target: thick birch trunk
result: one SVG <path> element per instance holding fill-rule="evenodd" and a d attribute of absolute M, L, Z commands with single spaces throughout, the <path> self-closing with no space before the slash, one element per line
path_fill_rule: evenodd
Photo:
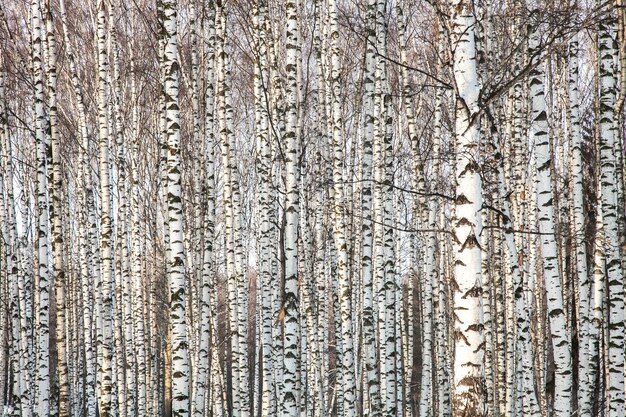
<path fill-rule="evenodd" d="M 455 340 L 454 371 L 453 416 L 485 416 L 483 364 L 484 349 L 483 322 L 481 300 L 482 287 L 481 268 L 481 250 L 478 238 L 482 230 L 480 210 L 482 206 L 482 187 L 479 172 L 478 147 L 479 142 L 478 101 L 481 86 L 478 81 L 474 30 L 475 20 L 469 2 L 458 0 L 451 3 L 453 10 L 452 23 L 453 69 L 457 92 L 455 119 L 456 151 L 456 190 L 455 215 L 453 234 L 455 242 L 454 295 L 453 307 Z"/>

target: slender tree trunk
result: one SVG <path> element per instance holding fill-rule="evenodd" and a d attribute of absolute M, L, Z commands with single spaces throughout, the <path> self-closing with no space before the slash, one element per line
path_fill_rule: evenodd
<path fill-rule="evenodd" d="M 335 0 L 329 0 L 329 32 L 331 51 L 330 65 L 331 69 L 330 73 L 332 97 L 332 104 L 331 108 L 332 120 L 333 176 L 333 233 L 337 255 L 338 293 L 340 306 L 341 326 L 336 330 L 341 333 L 342 354 L 341 358 L 342 380 L 338 382 L 342 385 L 344 416 L 351 417 L 355 415 L 356 410 L 355 399 L 356 391 L 352 314 L 351 305 L 352 301 L 349 275 L 348 254 L 348 244 L 346 240 L 346 221 L 344 213 L 345 206 L 342 167 L 344 162 L 343 147 L 343 123 L 341 99 L 341 65 L 339 55 L 339 33 L 337 23 L 337 5 Z"/>
<path fill-rule="evenodd" d="M 180 127 L 178 70 L 179 66 L 177 54 L 177 10 L 178 2 L 174 0 L 163 0 L 162 22 L 165 38 L 163 61 L 165 75 L 163 89 L 165 97 L 165 114 L 167 149 L 167 194 L 168 222 L 170 233 L 168 267 L 170 291 L 170 309 L 172 396 L 172 417 L 183 417 L 189 415 L 189 365 L 186 320 L 185 312 L 187 307 L 183 239 L 180 144 Z"/>
<path fill-rule="evenodd" d="M 539 227 L 543 265 L 543 270 L 546 288 L 547 304 L 555 367 L 555 392 L 554 409 L 555 417 L 569 416 L 571 412 L 572 378 L 572 366 L 571 349 L 564 311 L 563 297 L 557 254 L 557 246 L 555 238 L 555 220 L 552 194 L 550 136 L 548 129 L 547 110 L 544 88 L 544 64 L 538 61 L 540 57 L 539 11 L 534 0 L 529 2 L 530 12 L 528 50 L 531 62 L 535 64 L 529 75 L 531 114 L 531 121 L 529 129 L 530 140 L 535 146 L 535 162 L 537 170 L 536 187 Z"/>
<path fill-rule="evenodd" d="M 52 173 L 52 200 L 50 216 L 52 227 L 52 235 L 53 281 L 55 285 L 56 323 L 55 333 L 56 337 L 57 363 L 59 382 L 59 417 L 65 417 L 69 416 L 69 386 L 65 334 L 65 312 L 66 308 L 65 291 L 65 277 L 63 251 L 62 215 L 62 205 L 61 194 L 63 185 L 62 180 L 60 149 L 60 139 L 58 129 L 57 101 L 56 44 L 52 14 L 49 0 L 45 0 L 43 12 L 46 26 L 47 60 L 48 99 L 49 117 L 49 130 L 51 139 Z"/>
<path fill-rule="evenodd" d="M 216 315 L 212 313 L 212 297 L 214 266 L 214 241 L 215 207 L 214 148 L 215 144 L 214 121 L 214 104 L 215 84 L 214 79 L 215 51 L 215 3 L 211 0 L 206 6 L 206 26 L 205 33 L 208 49 L 206 58 L 205 87 L 204 135 L 206 150 L 206 182 L 203 188 L 204 194 L 203 198 L 207 205 L 204 217 L 202 249 L 203 255 L 201 290 L 200 329 L 200 342 L 198 353 L 197 369 L 194 378 L 195 387 L 193 401 L 194 415 L 198 417 L 203 415 L 213 389 L 209 389 L 209 368 L 217 366 L 209 361 L 211 352 L 217 348 L 210 346 L 212 329 Z M 209 396 L 205 396 L 208 389 Z"/>
<path fill-rule="evenodd" d="M 267 4 L 265 0 L 256 1 L 255 29 L 256 33 L 256 51 L 259 60 L 255 66 L 255 110 L 257 158 L 257 171 L 260 178 L 258 196 L 259 236 L 258 282 L 257 288 L 260 330 L 261 334 L 261 348 L 262 374 L 259 378 L 261 382 L 261 415 L 272 416 L 276 415 L 275 382 L 273 378 L 272 335 L 273 319 L 272 302 L 272 280 L 277 278 L 272 276 L 271 262 L 274 256 L 272 241 L 273 227 L 270 218 L 273 207 L 270 187 L 272 183 L 272 152 L 269 133 L 268 95 L 267 42 L 266 22 L 267 16 Z"/>
<path fill-rule="evenodd" d="M 365 363 L 367 390 L 369 408 L 364 410 L 366 414 L 372 417 L 380 417 L 382 409 L 376 349 L 376 333 L 374 304 L 372 256 L 373 233 L 372 211 L 373 181 L 372 174 L 375 109 L 374 103 L 376 68 L 376 0 L 368 0 L 367 7 L 367 37 L 364 82 L 365 93 L 363 108 L 365 113 L 363 141 L 362 174 L 363 179 L 362 192 L 362 236 L 363 236 L 361 265 L 363 292 L 363 339 L 365 354 Z"/>
<path fill-rule="evenodd" d="M 286 33 L 286 88 L 285 113 L 286 117 L 285 132 L 283 139 L 285 150 L 286 191 L 285 214 L 286 219 L 285 232 L 285 275 L 283 308 L 284 312 L 284 359 L 282 400 L 285 413 L 285 417 L 294 417 L 298 415 L 298 406 L 300 402 L 299 382 L 300 368 L 298 362 L 300 346 L 300 324 L 298 280 L 298 252 L 297 243 L 298 239 L 299 195 L 300 170 L 299 161 L 300 152 L 299 139 L 297 132 L 297 96 L 298 92 L 297 63 L 298 58 L 297 47 L 299 41 L 298 28 L 298 0 L 288 0 L 285 5 L 287 14 Z"/>
<path fill-rule="evenodd" d="M 326 269 L 327 263 L 325 258 L 327 247 L 325 232 L 325 198 L 327 187 L 318 186 L 316 193 L 314 219 L 315 225 L 314 238 L 315 246 L 313 266 L 314 276 L 318 276 L 314 290 L 317 295 L 318 302 L 315 343 L 316 355 L 316 368 L 318 403 L 315 416 L 328 414 L 327 400 L 328 393 L 330 393 L 328 376 L 329 364 L 329 357 L 326 353 L 328 344 L 328 317 L 329 313 Z M 316 171 L 320 178 L 325 178 L 325 167 L 321 164 L 328 149 L 328 143 L 326 124 L 326 88 L 322 36 L 324 11 L 320 0 L 315 0 L 315 7 L 316 17 L 313 38 L 313 45 L 315 53 L 315 63 L 317 92 L 315 104 L 315 129 L 319 138 L 316 152 L 316 160 L 319 164 Z"/>
<path fill-rule="evenodd" d="M 18 379 L 14 376 L 19 373 L 19 305 L 17 289 L 17 281 L 18 277 L 14 269 L 15 261 L 13 257 L 15 249 L 14 244 L 15 240 L 12 191 L 13 183 L 12 160 L 7 156 L 11 154 L 9 149 L 10 145 L 8 138 L 8 116 L 5 95 L 5 89 L 6 71 L 4 67 L 4 53 L 0 53 L 0 225 L 0 232 L 3 240 L 0 257 L 0 266 L 4 272 L 0 273 L 0 291 L 3 300 L 7 300 L 6 305 L 1 307 L 0 318 L 0 367 L 4 370 L 0 376 L 0 412 L 8 414 L 10 410 L 5 411 L 5 407 L 13 406 L 14 401 L 18 399 L 14 391 L 17 386 L 13 383 Z M 6 189 L 7 198 L 3 197 Z M 7 359 L 6 353 L 10 355 Z"/>
<path fill-rule="evenodd" d="M 568 86 L 570 135 L 571 145 L 571 159 L 570 163 L 572 168 L 573 194 L 572 208 L 573 216 L 572 233 L 575 251 L 575 267 L 578 289 L 578 300 L 577 317 L 579 353 L 578 384 L 578 404 L 581 416 L 588 416 L 592 413 L 593 400 L 592 383 L 587 383 L 587 377 L 590 373 L 590 363 L 588 334 L 589 330 L 590 284 L 588 274 L 585 235 L 586 226 L 584 209 L 583 178 L 584 174 L 582 146 L 582 136 L 578 85 L 579 75 L 579 37 L 576 33 L 569 44 L 568 65 Z"/>
<path fill-rule="evenodd" d="M 113 315 L 113 276 L 112 229 L 110 183 L 109 160 L 109 132 L 108 113 L 109 91 L 108 80 L 109 64 L 107 54 L 106 17 L 104 0 L 100 0 L 97 5 L 97 44 L 98 66 L 98 101 L 99 163 L 101 208 L 100 223 L 100 259 L 97 263 L 100 267 L 100 272 L 98 296 L 98 310 L 96 314 L 98 331 L 98 367 L 99 375 L 98 379 L 99 391 L 97 395 L 99 399 L 99 412 L 102 417 L 108 417 L 113 415 L 113 350 L 114 344 L 112 323 Z"/>
<path fill-rule="evenodd" d="M 617 203 L 618 197 L 616 167 L 618 159 L 614 153 L 617 129 L 615 121 L 615 110 L 617 87 L 615 64 L 617 49 L 614 11 L 609 10 L 606 18 L 599 21 L 598 46 L 599 79 L 600 89 L 599 103 L 600 107 L 599 122 L 600 182 L 602 213 L 603 217 L 606 272 L 608 287 L 609 314 L 608 319 L 608 396 L 609 416 L 624 415 L 624 325 L 624 276 L 621 266 L 619 242 L 618 209 Z"/>
<path fill-rule="evenodd" d="M 50 354 L 49 350 L 50 320 L 50 273 L 48 263 L 48 232 L 47 173 L 47 143 L 46 139 L 47 117 L 44 106 L 44 83 L 42 43 L 43 31 L 41 19 L 41 9 L 39 0 L 32 0 L 31 5 L 32 51 L 32 64 L 34 84 L 34 111 L 37 171 L 37 254 L 36 283 L 36 328 L 37 342 L 36 405 L 35 412 L 37 416 L 42 417 L 47 416 L 50 412 Z"/>
<path fill-rule="evenodd" d="M 432 198 L 427 205 L 424 195 L 420 193 L 414 198 L 414 225 L 430 229 L 425 239 L 421 238 L 413 255 L 419 263 L 423 263 L 423 268 L 416 268 L 416 279 L 420 280 L 422 312 L 422 362 L 419 401 L 419 416 L 428 417 L 433 411 L 433 333 L 433 286 L 437 279 L 435 254 L 436 248 L 436 222 L 438 214 L 437 200 Z M 415 105 L 411 92 L 412 78 L 409 72 L 408 67 L 406 37 L 406 26 L 403 7 L 399 2 L 396 8 L 398 17 L 398 36 L 400 44 L 400 55 L 402 62 L 402 70 L 403 108 L 406 115 L 409 139 L 413 156 L 414 187 L 419 193 L 426 190 L 424 167 L 420 150 Z M 435 135 L 439 135 L 441 131 L 441 107 L 435 106 Z M 411 379 L 413 360 L 408 363 L 408 372 L 403 378 L 403 386 L 411 387 Z M 408 306 L 412 307 L 413 293 L 413 278 L 410 278 L 407 294 L 408 298 Z M 406 351 L 402 353 L 412 359 L 411 351 L 414 341 L 409 337 Z M 438 175 L 439 162 L 435 156 L 432 171 Z M 413 309 L 409 308 L 408 316 L 413 317 Z M 412 334 L 412 321 L 407 333 Z M 435 143 L 440 139 L 434 138 Z"/>

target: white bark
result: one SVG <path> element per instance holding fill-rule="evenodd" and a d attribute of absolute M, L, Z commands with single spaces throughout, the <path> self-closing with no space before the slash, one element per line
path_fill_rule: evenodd
<path fill-rule="evenodd" d="M 579 79 L 579 37 L 576 33 L 569 44 L 568 65 L 568 82 L 569 116 L 571 152 L 571 160 L 573 188 L 573 199 L 572 203 L 573 215 L 572 235 L 574 241 L 577 283 L 578 287 L 578 306 L 577 310 L 579 354 L 579 367 L 578 371 L 579 379 L 578 402 L 581 416 L 589 416 L 592 411 L 592 384 L 587 383 L 587 376 L 591 374 L 588 336 L 589 330 L 590 282 L 588 274 L 585 232 L 586 227 L 583 194 L 583 167 L 582 140 L 578 83 Z"/>
<path fill-rule="evenodd" d="M 257 299 L 259 314 L 260 337 L 262 357 L 256 360 L 262 362 L 262 375 L 258 377 L 262 381 L 261 390 L 261 415 L 276 416 L 275 382 L 273 378 L 272 331 L 274 320 L 272 308 L 272 279 L 277 278 L 272 276 L 271 262 L 274 255 L 274 247 L 271 239 L 275 228 L 270 221 L 271 212 L 273 208 L 271 192 L 272 176 L 272 152 L 269 133 L 269 121 L 267 93 L 267 53 L 267 42 L 266 23 L 267 5 L 265 0 L 256 1 L 255 30 L 256 52 L 259 60 L 255 66 L 255 127 L 257 154 L 256 168 L 259 176 L 258 207 L 259 235 L 257 268 L 258 272 Z"/>
<path fill-rule="evenodd" d="M 531 61 L 535 65 L 529 75 L 531 121 L 529 129 L 530 142 L 535 146 L 534 153 L 537 172 L 536 185 L 539 227 L 548 312 L 554 354 L 555 372 L 555 389 L 554 412 L 556 417 L 570 416 L 571 410 L 572 380 L 572 368 L 571 349 L 564 311 L 563 299 L 555 236 L 555 219 L 552 193 L 550 135 L 548 130 L 547 109 L 544 88 L 544 74 L 543 63 L 538 61 L 540 52 L 539 13 L 535 1 L 530 0 L 530 29 L 528 48 Z"/>
<path fill-rule="evenodd" d="M 180 144 L 180 122 L 178 73 L 179 67 L 177 52 L 177 0 L 164 0 L 162 22 L 165 38 L 165 43 L 163 56 L 165 73 L 163 89 L 165 96 L 165 110 L 167 150 L 167 193 L 168 223 L 170 234 L 169 245 L 170 249 L 168 263 L 170 294 L 170 321 L 171 333 L 172 413 L 174 417 L 183 417 L 189 415 L 189 365 L 186 320 L 185 312 L 187 307 L 183 239 Z"/>
<path fill-rule="evenodd" d="M 285 91 L 285 114 L 286 118 L 284 140 L 285 152 L 286 190 L 285 215 L 286 219 L 284 244 L 285 250 L 285 256 L 284 311 L 284 365 L 282 401 L 285 412 L 285 417 L 294 417 L 298 415 L 300 400 L 299 384 L 300 378 L 300 371 L 298 362 L 300 346 L 300 324 L 298 280 L 298 252 L 297 243 L 298 239 L 299 195 L 300 169 L 299 165 L 300 147 L 296 128 L 297 124 L 297 97 L 298 93 L 297 62 L 298 58 L 297 47 L 299 41 L 298 30 L 298 0 L 287 0 L 286 5 L 287 20 L 286 27 L 286 46 L 285 68 L 287 76 Z"/>
<path fill-rule="evenodd" d="M 100 262 L 95 262 L 100 268 L 100 275 L 98 285 L 98 308 L 96 314 L 98 333 L 97 341 L 98 349 L 98 390 L 99 412 L 102 417 L 108 417 L 113 415 L 113 348 L 114 344 L 112 323 L 113 317 L 113 276 L 112 229 L 110 183 L 109 160 L 109 131 L 108 114 L 109 92 L 108 78 L 109 66 L 107 54 L 106 17 L 104 0 L 100 0 L 97 5 L 97 43 L 98 65 L 98 101 L 99 164 L 101 209 L 100 218 Z"/>
<path fill-rule="evenodd" d="M 52 200 L 50 217 L 52 225 L 52 231 L 53 279 L 55 287 L 57 364 L 59 383 L 59 417 L 65 417 L 69 416 L 70 387 L 68 377 L 68 368 L 66 348 L 65 315 L 66 308 L 64 256 L 63 252 L 62 205 L 61 193 L 63 184 L 61 166 L 61 146 L 59 132 L 57 109 L 57 93 L 56 44 L 50 0 L 45 0 L 43 12 L 46 24 L 46 34 L 48 51 L 47 59 L 49 126 L 51 140 L 52 172 Z"/>
<path fill-rule="evenodd" d="M 485 416 L 483 364 L 484 349 L 483 322 L 481 300 L 482 287 L 481 268 L 481 250 L 478 238 L 482 230 L 480 210 L 482 206 L 482 187 L 479 173 L 478 146 L 479 142 L 478 101 L 481 87 L 478 81 L 474 30 L 475 19 L 468 1 L 458 0 L 451 2 L 453 10 L 452 25 L 453 72 L 457 90 L 455 120 L 456 150 L 456 187 L 455 218 L 453 222 L 453 234 L 455 242 L 454 292 L 453 309 L 455 339 L 453 412 L 455 416 Z"/>
<path fill-rule="evenodd" d="M 144 313 L 145 299 L 143 291 L 142 274 L 142 252 L 143 246 L 140 204 L 141 200 L 139 163 L 141 156 L 139 150 L 139 130 L 138 109 L 136 104 L 132 112 L 132 123 L 131 138 L 132 152 L 130 177 L 132 182 L 130 196 L 131 200 L 130 209 L 130 219 L 132 242 L 130 250 L 131 269 L 130 273 L 131 287 L 133 329 L 132 330 L 136 361 L 133 370 L 136 374 L 136 385 L 135 389 L 136 411 L 137 415 L 146 415 L 147 409 L 147 375 L 146 334 Z M 137 103 L 137 72 L 134 54 L 131 52 L 131 99 L 133 103 Z"/>
<path fill-rule="evenodd" d="M 380 380 L 379 382 L 376 346 L 376 333 L 374 303 L 372 258 L 373 254 L 372 247 L 373 243 L 372 200 L 373 193 L 372 174 L 375 108 L 374 103 L 376 68 L 376 0 L 369 0 L 367 4 L 367 32 L 366 57 L 364 79 L 364 110 L 362 172 L 363 183 L 362 188 L 362 252 L 361 267 L 363 291 L 363 339 L 365 354 L 365 367 L 368 401 L 369 408 L 365 408 L 364 413 L 373 417 L 381 416 Z"/>
<path fill-rule="evenodd" d="M 215 125 L 214 110 L 215 78 L 214 74 L 215 58 L 215 3 L 211 0 L 206 7 L 206 22 L 205 37 L 208 49 L 206 59 L 207 67 L 205 73 L 205 93 L 204 136 L 206 151 L 206 183 L 203 188 L 205 194 L 203 197 L 206 202 L 206 210 L 204 217 L 202 249 L 203 257 L 201 279 L 200 340 L 198 355 L 197 368 L 194 378 L 195 387 L 192 400 L 194 416 L 198 417 L 203 415 L 207 407 L 213 390 L 210 390 L 207 397 L 206 392 L 209 388 L 209 362 L 210 354 L 215 351 L 217 347 L 211 347 L 211 336 L 216 315 L 211 313 L 214 309 L 213 296 L 214 255 L 215 195 L 215 171 L 214 158 L 215 136 L 214 129 Z M 218 364 L 212 363 L 211 368 L 217 368 Z M 211 381 L 214 385 L 217 381 Z"/>
<path fill-rule="evenodd" d="M 37 169 L 37 254 L 36 258 L 37 262 L 35 281 L 36 295 L 36 330 L 37 340 L 36 405 L 34 409 L 37 416 L 42 417 L 47 416 L 50 412 L 50 377 L 49 348 L 50 292 L 51 288 L 48 261 L 48 212 L 47 189 L 47 162 L 46 115 L 44 105 L 44 83 L 42 41 L 43 32 L 41 18 L 41 8 L 39 0 L 32 0 L 31 5 L 32 45 L 32 64 L 34 84 L 34 104 L 35 138 Z"/>
<path fill-rule="evenodd" d="M 608 387 L 607 385 L 609 416 L 620 416 L 625 414 L 624 371 L 624 274 L 621 267 L 619 240 L 619 228 L 618 197 L 616 167 L 618 160 L 615 153 L 616 130 L 615 113 L 617 79 L 615 75 L 616 38 L 615 17 L 613 11 L 609 10 L 606 18 L 599 21 L 598 47 L 599 77 L 599 104 L 600 108 L 599 121 L 600 184 L 604 237 L 606 272 L 606 278 L 608 285 Z"/>
<path fill-rule="evenodd" d="M 347 226 L 344 212 L 346 203 L 344 196 L 344 191 L 342 171 L 344 160 L 343 122 L 341 96 L 341 64 L 339 54 L 339 35 L 337 19 L 337 5 L 335 0 L 329 0 L 329 33 L 331 50 L 330 71 L 332 106 L 332 137 L 333 159 L 333 233 L 337 255 L 338 294 L 340 306 L 341 326 L 337 329 L 341 335 L 342 354 L 340 359 L 342 381 L 338 382 L 342 385 L 344 417 L 354 417 L 356 412 L 355 402 L 356 390 L 352 315 L 351 306 L 352 301 L 348 259 L 348 244 L 346 240 Z"/>

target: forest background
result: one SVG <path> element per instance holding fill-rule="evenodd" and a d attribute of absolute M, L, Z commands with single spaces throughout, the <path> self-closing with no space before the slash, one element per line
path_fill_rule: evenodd
<path fill-rule="evenodd" d="M 625 416 L 624 310 L 626 258 L 625 180 L 626 6 L 622 0 L 419 0 L 156 0 L 10 0 L 0 3 L 0 413 L 13 416 L 404 416 Z"/>

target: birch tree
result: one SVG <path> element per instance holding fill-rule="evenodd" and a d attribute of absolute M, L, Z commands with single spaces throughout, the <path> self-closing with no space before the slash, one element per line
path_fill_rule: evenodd
<path fill-rule="evenodd" d="M 65 346 L 66 340 L 65 313 L 66 309 L 65 286 L 65 270 L 63 248 L 62 212 L 63 207 L 61 198 L 63 183 L 63 177 L 61 163 L 61 144 L 58 130 L 57 97 L 56 43 L 53 24 L 53 19 L 50 1 L 46 0 L 44 10 L 48 51 L 47 55 L 48 59 L 47 68 L 48 88 L 49 124 L 52 173 L 52 200 L 50 217 L 52 225 L 52 231 L 53 279 L 55 287 L 56 321 L 56 347 L 58 358 L 57 362 L 59 383 L 59 417 L 69 417 L 69 399 L 70 389 L 68 375 L 67 355 Z"/>
<path fill-rule="evenodd" d="M 579 35 L 575 34 L 569 44 L 568 57 L 568 77 L 569 119 L 571 129 L 570 138 L 572 150 L 571 159 L 573 187 L 573 221 L 575 251 L 576 273 L 578 284 L 578 327 L 580 352 L 579 361 L 579 381 L 585 381 L 585 375 L 591 375 L 589 362 L 588 343 L 590 296 L 590 282 L 588 277 L 587 258 L 587 251 L 585 243 L 585 216 L 583 202 L 583 174 L 582 133 L 580 115 L 579 90 L 578 86 L 579 80 Z M 592 385 L 588 383 L 581 383 L 578 395 L 578 401 L 581 415 L 589 415 L 592 406 L 590 389 Z"/>
<path fill-rule="evenodd" d="M 100 263 L 101 261 L 98 294 L 97 328 L 98 362 L 98 387 L 99 411 L 105 417 L 110 416 L 112 412 L 113 394 L 112 380 L 113 376 L 113 326 L 112 322 L 113 314 L 113 276 L 112 230 L 109 161 L 109 125 L 107 104 L 109 99 L 109 89 L 108 78 L 109 64 L 106 45 L 107 41 L 105 3 L 101 0 L 97 4 L 97 44 L 98 66 L 98 124 L 99 146 L 100 204 Z"/>
<path fill-rule="evenodd" d="M 195 416 L 203 416 L 211 393 L 210 391 L 208 396 L 206 392 L 209 387 L 210 353 L 216 349 L 211 346 L 211 337 L 214 332 L 214 325 L 215 315 L 211 312 L 216 310 L 212 304 L 215 300 L 212 293 L 214 266 L 214 243 L 215 235 L 214 231 L 215 217 L 215 178 L 214 155 L 215 137 L 214 130 L 215 56 L 215 4 L 211 0 L 206 7 L 206 26 L 205 33 L 207 44 L 207 67 L 205 73 L 206 88 L 205 92 L 204 137 L 206 149 L 206 184 L 203 188 L 206 194 L 207 207 L 205 212 L 202 248 L 203 260 L 202 258 L 201 306 L 200 313 L 202 318 L 200 332 L 200 341 L 198 352 L 197 370 L 194 378 L 193 403 Z"/>
<path fill-rule="evenodd" d="M 479 107 L 480 86 L 477 71 L 475 35 L 474 31 L 475 19 L 468 1 L 453 1 L 451 7 L 453 12 L 451 21 L 453 58 L 453 70 L 456 87 L 455 125 L 456 159 L 456 185 L 455 216 L 453 233 L 455 244 L 454 293 L 453 309 L 454 313 L 454 335 L 455 341 L 454 372 L 453 415 L 463 416 L 468 415 L 482 416 L 486 413 L 484 402 L 484 381 L 482 373 L 484 350 L 483 322 L 481 304 L 482 281 L 481 274 L 481 250 L 478 237 L 483 229 L 479 211 L 482 205 L 482 187 L 479 172 L 479 156 L 478 152 L 479 130 L 477 119 Z"/>
<path fill-rule="evenodd" d="M 178 73 L 179 67 L 177 52 L 177 8 L 178 4 L 176 0 L 163 0 L 162 24 L 165 38 L 163 57 L 165 73 L 163 91 L 165 102 L 165 116 L 167 144 L 167 194 L 169 238 L 169 249 L 170 318 L 172 361 L 172 415 L 176 417 L 189 415 L 189 365 L 186 320 L 186 290 L 183 237 L 181 186 L 180 138 L 179 93 Z"/>
<path fill-rule="evenodd" d="M 284 239 L 285 265 L 284 299 L 283 303 L 284 315 L 284 367 L 282 401 L 286 416 L 297 416 L 300 402 L 300 393 L 298 387 L 300 379 L 300 368 L 298 362 L 300 346 L 299 300 L 298 281 L 298 248 L 299 184 L 300 178 L 299 155 L 300 151 L 299 140 L 296 128 L 298 111 L 297 107 L 298 85 L 297 73 L 298 28 L 298 0 L 288 0 L 285 5 L 286 9 L 286 20 L 285 69 L 287 76 L 285 87 L 285 133 L 283 137 L 284 143 L 285 170 L 286 174 L 285 185 L 286 198 L 285 203 L 285 235 Z"/>
<path fill-rule="evenodd" d="M 380 416 L 382 411 L 379 380 L 376 357 L 376 333 L 374 303 L 373 268 L 372 263 L 373 252 L 372 247 L 373 243 L 372 200 L 373 195 L 372 175 L 375 108 L 375 93 L 376 61 L 375 53 L 377 45 L 376 30 L 376 0 L 368 0 L 367 5 L 367 30 L 364 81 L 364 121 L 362 169 L 363 182 L 362 193 L 362 235 L 364 240 L 362 246 L 362 260 L 363 310 L 363 334 L 365 354 L 365 368 L 369 409 L 364 410 L 373 417 Z"/>
<path fill-rule="evenodd" d="M 536 183 L 538 218 L 543 265 L 542 269 L 544 274 L 548 312 L 555 366 L 555 391 L 554 410 L 555 416 L 569 416 L 571 412 L 572 372 L 571 347 L 563 307 L 563 297 L 559 267 L 557 261 L 557 247 L 555 239 L 555 219 L 552 194 L 550 134 L 548 130 L 548 119 L 543 77 L 544 77 L 544 66 L 541 60 L 539 17 L 540 12 L 534 0 L 528 3 L 530 8 L 528 50 L 529 58 L 534 65 L 529 74 L 529 95 L 531 118 L 529 129 L 529 139 L 534 145 L 534 157 L 537 170 Z"/>
<path fill-rule="evenodd" d="M 615 75 L 616 36 L 614 12 L 609 9 L 607 18 L 599 21 L 598 33 L 599 95 L 599 141 L 600 165 L 599 169 L 602 215 L 604 234 L 606 279 L 608 283 L 608 388 L 608 397 L 609 415 L 616 416 L 624 413 L 624 333 L 624 277 L 620 262 L 617 197 L 617 185 L 618 179 L 615 172 L 617 162 L 614 150 L 617 125 L 614 120 L 617 82 Z"/>
<path fill-rule="evenodd" d="M 352 314 L 352 300 L 348 266 L 348 246 L 346 240 L 346 222 L 344 212 L 345 206 L 343 180 L 341 171 L 344 160 L 343 148 L 343 122 L 340 98 L 341 92 L 340 77 L 341 67 L 338 44 L 339 36 L 337 21 L 337 5 L 335 0 L 329 0 L 329 30 L 331 54 L 330 72 L 332 95 L 332 141 L 334 166 L 333 173 L 333 231 L 337 253 L 338 293 L 340 305 L 341 325 L 340 329 L 342 350 L 341 361 L 341 369 L 344 416 L 349 417 L 354 416 L 356 411 L 355 403 L 356 385 L 354 370 L 354 352 Z"/>
<path fill-rule="evenodd" d="M 624 244 L 623 87 L 626 83 L 623 2 L 511 2 L 343 0 L 232 2 L 187 0 L 74 2 L 33 0 L 0 3 L 0 408 L 7 415 L 132 416 L 188 415 L 415 416 L 623 414 L 623 304 Z"/>
<path fill-rule="evenodd" d="M 48 261 L 48 211 L 47 180 L 48 154 L 47 150 L 48 142 L 46 136 L 47 115 L 45 111 L 42 38 L 43 33 L 41 14 L 41 6 L 39 0 L 32 0 L 31 5 L 32 49 L 32 63 L 34 83 L 34 123 L 37 169 L 37 238 L 36 298 L 37 372 L 36 406 L 35 411 L 37 416 L 47 416 L 50 411 L 50 367 L 49 363 L 50 301 L 51 280 Z"/>

